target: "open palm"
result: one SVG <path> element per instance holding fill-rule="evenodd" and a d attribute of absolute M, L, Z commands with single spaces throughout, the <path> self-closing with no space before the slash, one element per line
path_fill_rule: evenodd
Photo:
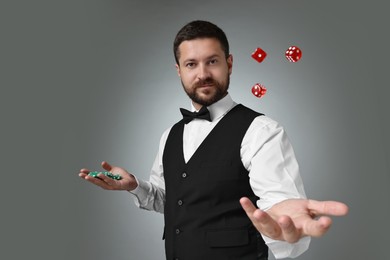
<path fill-rule="evenodd" d="M 95 178 L 88 175 L 90 171 L 84 168 L 80 170 L 79 176 L 92 183 L 104 189 L 109 190 L 132 190 L 137 187 L 137 183 L 134 176 L 121 167 L 113 166 L 104 161 L 100 164 L 105 170 L 111 172 L 111 173 L 120 175 L 122 177 L 121 180 L 115 180 L 102 174 L 97 175 L 100 178 Z"/>
<path fill-rule="evenodd" d="M 342 216 L 348 214 L 348 207 L 344 203 L 333 201 L 321 201 L 302 199 L 288 199 L 278 203 L 273 206 L 267 211 L 263 211 L 255 207 L 249 199 L 244 197 L 240 201 L 241 205 L 252 222 L 259 232 L 266 236 L 276 240 L 282 240 L 291 243 L 297 242 L 302 237 L 306 236 L 319 237 L 325 234 L 331 225 L 333 220 L 328 216 Z"/>

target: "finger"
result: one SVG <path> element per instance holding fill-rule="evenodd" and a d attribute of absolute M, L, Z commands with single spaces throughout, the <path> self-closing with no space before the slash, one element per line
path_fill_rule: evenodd
<path fill-rule="evenodd" d="M 83 178 L 86 180 L 104 189 L 110 189 L 110 185 L 105 182 L 105 181 L 100 178 L 100 175 L 99 178 L 94 177 L 87 175 Z"/>
<path fill-rule="evenodd" d="M 310 219 L 307 221 L 304 227 L 304 235 L 306 235 L 314 237 L 319 237 L 324 235 L 330 227 L 332 223 L 331 217 L 323 216 L 318 219 L 319 220 Z"/>
<path fill-rule="evenodd" d="M 87 169 L 84 168 L 80 170 L 79 175 L 80 177 L 85 178 L 88 174 L 90 171 Z"/>
<path fill-rule="evenodd" d="M 79 177 L 85 178 L 88 174 L 81 172 L 77 175 L 79 175 Z"/>
<path fill-rule="evenodd" d="M 272 218 L 266 213 L 256 208 L 254 205 L 248 198 L 244 197 L 240 199 L 240 201 L 241 205 L 245 211 L 247 215 L 251 220 L 254 224 L 268 225 L 271 221 L 272 224 Z"/>
<path fill-rule="evenodd" d="M 347 214 L 349 209 L 347 205 L 341 202 L 333 201 L 323 201 L 309 200 L 308 203 L 308 208 L 311 212 L 312 213 L 316 215 L 325 215 L 342 216 Z"/>
<path fill-rule="evenodd" d="M 256 209 L 256 208 L 253 204 L 248 198 L 244 197 L 240 199 L 240 203 L 243 208 L 247 214 L 249 218 L 250 217 L 251 218 Z"/>
<path fill-rule="evenodd" d="M 104 160 L 101 164 L 101 165 L 105 170 L 110 171 L 111 171 L 112 167 L 110 164 L 105 161 Z"/>
<path fill-rule="evenodd" d="M 271 238 L 275 239 L 279 239 L 281 235 L 281 230 L 277 222 L 273 220 L 271 216 L 265 212 L 259 209 L 257 209 L 249 199 L 244 197 L 240 199 L 240 202 L 247 215 L 250 219 L 259 232 Z"/>
<path fill-rule="evenodd" d="M 290 243 L 294 243 L 298 241 L 299 240 L 301 236 L 301 232 L 297 229 L 294 223 L 290 217 L 286 216 L 283 216 L 279 218 L 278 223 L 280 225 L 282 232 L 282 233 L 284 240 Z"/>
<path fill-rule="evenodd" d="M 113 179 L 101 173 L 99 173 L 97 177 L 99 178 L 108 185 L 111 186 L 115 185 L 116 183 L 117 182 Z"/>

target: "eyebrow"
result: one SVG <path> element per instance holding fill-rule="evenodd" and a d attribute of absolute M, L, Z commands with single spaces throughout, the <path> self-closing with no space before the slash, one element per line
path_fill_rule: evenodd
<path fill-rule="evenodd" d="M 205 60 L 209 60 L 215 58 L 220 58 L 220 55 L 216 54 L 214 54 L 205 58 L 207 59 Z M 196 61 L 196 59 L 195 59 L 189 58 L 191 59 L 187 59 L 183 61 L 183 63 L 192 62 Z"/>

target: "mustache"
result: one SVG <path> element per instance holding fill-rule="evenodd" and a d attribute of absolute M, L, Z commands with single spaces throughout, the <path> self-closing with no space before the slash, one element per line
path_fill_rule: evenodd
<path fill-rule="evenodd" d="M 196 88 L 200 87 L 204 85 L 208 85 L 210 84 L 217 85 L 217 83 L 214 79 L 210 78 L 205 78 L 207 79 L 201 80 L 198 82 L 194 84 L 195 89 Z"/>

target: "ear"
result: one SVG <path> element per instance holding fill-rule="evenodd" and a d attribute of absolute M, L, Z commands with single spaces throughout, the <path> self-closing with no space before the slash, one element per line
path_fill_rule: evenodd
<path fill-rule="evenodd" d="M 177 64 L 175 64 L 175 65 L 179 78 L 181 78 L 180 71 L 180 66 Z"/>
<path fill-rule="evenodd" d="M 234 55 L 230 54 L 227 59 L 227 62 L 229 74 L 230 76 L 232 72 L 233 62 L 233 56 Z"/>

